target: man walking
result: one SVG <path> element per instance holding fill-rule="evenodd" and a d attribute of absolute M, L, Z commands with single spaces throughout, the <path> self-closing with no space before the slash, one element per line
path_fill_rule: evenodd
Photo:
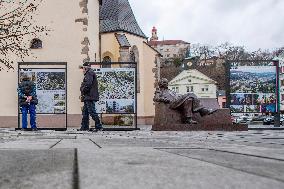
<path fill-rule="evenodd" d="M 89 114 L 95 122 L 95 127 L 96 131 L 104 129 L 103 128 L 101 122 L 97 113 L 96 114 L 95 102 L 100 100 L 99 99 L 98 84 L 97 77 L 95 73 L 91 68 L 90 64 L 89 63 L 85 63 L 84 62 L 83 67 L 84 78 L 80 88 L 81 94 L 81 101 L 85 103 L 84 104 L 82 111 L 82 116 L 83 114 L 80 131 L 88 131 L 89 129 Z"/>
<path fill-rule="evenodd" d="M 30 81 L 30 78 L 25 74 L 24 73 L 22 80 L 17 89 L 19 98 L 19 104 L 22 114 L 22 130 L 26 130 L 27 128 L 27 117 L 28 111 L 30 114 L 30 122 L 31 128 L 34 132 L 35 131 L 37 130 L 36 121 L 36 106 L 38 103 L 38 101 L 36 93 L 36 87 L 34 83 L 35 82 Z"/>

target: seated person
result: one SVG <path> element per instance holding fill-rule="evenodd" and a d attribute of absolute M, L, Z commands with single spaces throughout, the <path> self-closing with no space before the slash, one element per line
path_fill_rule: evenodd
<path fill-rule="evenodd" d="M 189 124 L 195 124 L 198 122 L 194 120 L 193 119 L 193 113 L 199 112 L 201 116 L 205 116 L 211 114 L 217 110 L 214 110 L 208 109 L 202 106 L 201 107 L 200 101 L 195 94 L 191 93 L 188 93 L 183 95 L 177 94 L 173 91 L 169 89 L 168 88 L 168 81 L 166 78 L 162 78 L 159 82 L 159 90 L 155 91 L 155 95 L 153 100 L 156 102 L 162 102 L 167 103 L 169 104 L 171 109 L 177 110 L 181 110 L 183 112 L 183 116 L 185 116 L 185 122 Z"/>

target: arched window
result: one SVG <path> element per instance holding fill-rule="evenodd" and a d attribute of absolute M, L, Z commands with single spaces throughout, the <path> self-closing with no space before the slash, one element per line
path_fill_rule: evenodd
<path fill-rule="evenodd" d="M 104 57 L 102 63 L 103 61 L 102 67 L 105 68 L 111 68 L 111 64 L 110 64 L 112 60 L 111 59 L 109 56 L 106 56 Z"/>
<path fill-rule="evenodd" d="M 42 47 L 42 41 L 39 39 L 36 38 L 32 40 L 31 43 L 30 48 L 33 49 L 41 49 Z"/>

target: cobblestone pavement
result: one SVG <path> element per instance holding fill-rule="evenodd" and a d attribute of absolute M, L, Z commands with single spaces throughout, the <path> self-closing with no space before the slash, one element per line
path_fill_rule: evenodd
<path fill-rule="evenodd" d="M 284 131 L 279 130 L 269 131 L 227 132 L 152 132 L 149 127 L 143 127 L 141 131 L 124 132 L 104 131 L 96 133 L 86 132 L 78 132 L 73 129 L 63 132 L 47 131 L 27 132 L 4 129 L 0 129 L 0 188 L 6 189 L 13 188 L 65 188 L 101 188 L 112 189 L 129 188 L 134 189 L 143 188 L 164 189 L 173 188 L 177 189 L 190 188 L 269 188 L 284 188 Z"/>

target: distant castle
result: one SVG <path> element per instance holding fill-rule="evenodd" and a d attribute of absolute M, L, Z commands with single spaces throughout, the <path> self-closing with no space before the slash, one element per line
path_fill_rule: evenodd
<path fill-rule="evenodd" d="M 156 27 L 154 26 L 152 29 L 152 36 L 149 41 L 148 44 L 154 48 L 162 54 L 163 58 L 167 59 L 184 58 L 189 50 L 190 48 L 190 43 L 186 42 L 182 40 L 163 40 L 159 41 L 159 40 Z"/>

